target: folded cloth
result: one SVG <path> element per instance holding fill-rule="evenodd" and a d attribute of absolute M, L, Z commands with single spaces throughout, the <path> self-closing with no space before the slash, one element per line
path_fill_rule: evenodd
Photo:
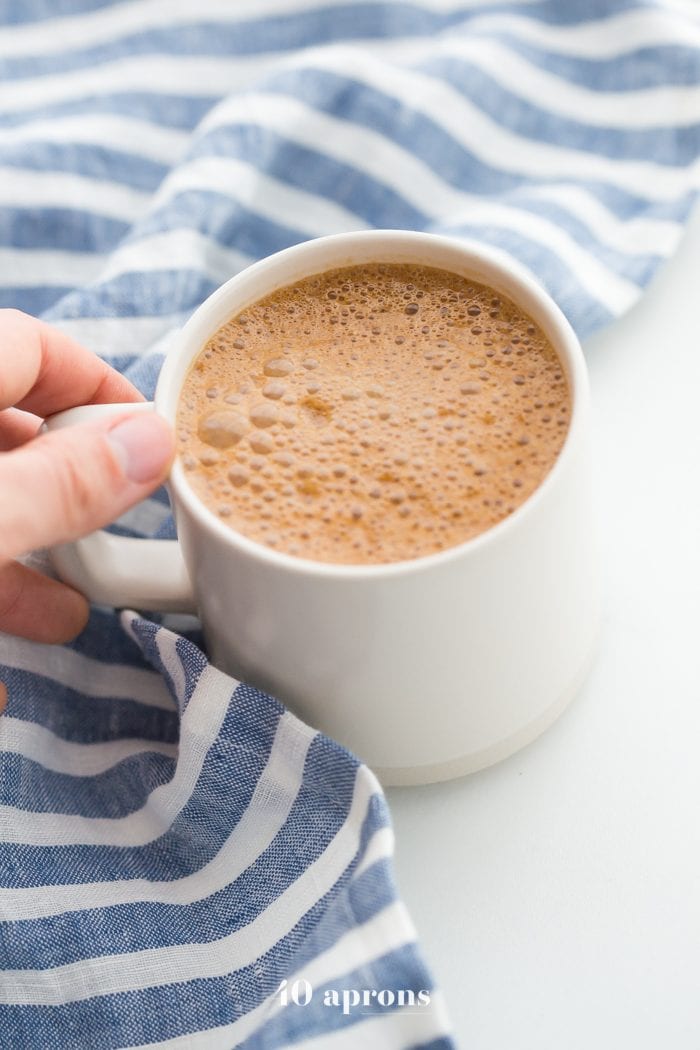
<path fill-rule="evenodd" d="M 173 332 L 210 291 L 252 260 L 315 235 L 369 227 L 415 228 L 476 238 L 516 257 L 546 285 L 582 336 L 627 309 L 679 238 L 697 191 L 700 124 L 700 23 L 692 0 L 393 0 L 237 0 L 128 0 L 3 0 L 0 42 L 0 302 L 45 317 L 112 361 L 149 396 Z M 299 722 L 275 700 L 209 666 L 195 625 L 97 609 L 81 638 L 61 649 L 0 637 L 0 676 L 9 688 L 8 714 L 0 721 L 0 1041 L 9 1048 L 260 1048 L 451 1047 L 446 1013 L 393 880 L 391 828 L 385 799 L 372 773 L 341 747 Z M 160 492 L 114 526 L 126 535 L 173 536 L 167 498 Z"/>

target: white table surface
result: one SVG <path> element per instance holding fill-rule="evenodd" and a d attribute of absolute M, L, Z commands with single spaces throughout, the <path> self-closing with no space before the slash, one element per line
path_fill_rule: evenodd
<path fill-rule="evenodd" d="M 700 211 L 677 251 L 631 313 L 584 345 L 591 373 L 594 414 L 594 464 L 598 522 L 606 590 L 603 630 L 596 661 L 585 687 L 557 723 L 533 744 L 495 767 L 452 783 L 387 791 L 396 831 L 396 868 L 399 888 L 417 926 L 425 954 L 446 997 L 458 1046 L 473 1050 L 699 1050 L 700 1035 Z"/>

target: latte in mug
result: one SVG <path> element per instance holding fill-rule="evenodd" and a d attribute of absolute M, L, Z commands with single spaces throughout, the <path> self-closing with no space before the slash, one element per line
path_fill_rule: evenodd
<path fill-rule="evenodd" d="M 565 441 L 572 402 L 561 362 L 543 332 L 523 310 L 494 289 L 445 270 L 415 264 L 368 263 L 315 274 L 271 293 L 232 317 L 211 338 L 195 360 L 182 389 L 177 416 L 178 448 L 189 482 L 203 503 L 231 528 L 253 540 L 290 555 L 337 564 L 373 564 L 410 560 L 461 544 L 510 515 L 542 483 Z"/>

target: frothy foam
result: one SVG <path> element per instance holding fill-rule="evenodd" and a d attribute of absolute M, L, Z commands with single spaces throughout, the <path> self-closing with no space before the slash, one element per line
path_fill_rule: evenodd
<path fill-rule="evenodd" d="M 178 445 L 189 482 L 200 497 L 230 527 L 259 542 L 293 555 L 335 563 L 382 563 L 414 558 L 459 544 L 506 517 L 535 490 L 553 464 L 566 436 L 571 400 L 560 360 L 542 332 L 524 312 L 494 290 L 443 270 L 404 264 L 370 264 L 326 272 L 278 291 L 251 306 L 221 327 L 197 358 L 185 382 L 178 411 Z"/>

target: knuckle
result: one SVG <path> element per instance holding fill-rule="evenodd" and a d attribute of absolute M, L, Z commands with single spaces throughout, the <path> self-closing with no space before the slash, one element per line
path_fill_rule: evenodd
<path fill-rule="evenodd" d="M 57 508 L 66 527 L 72 531 L 85 516 L 86 509 L 90 506 L 91 494 L 89 485 L 75 454 L 71 452 L 60 457 L 51 457 L 47 467 L 51 471 Z"/>
<path fill-rule="evenodd" d="M 38 450 L 45 458 L 45 466 L 50 476 L 58 512 L 66 531 L 73 534 L 94 526 L 93 518 L 110 500 L 110 496 L 119 485 L 120 470 L 102 435 L 84 435 L 62 444 L 59 455 L 57 448 L 48 446 Z"/>

